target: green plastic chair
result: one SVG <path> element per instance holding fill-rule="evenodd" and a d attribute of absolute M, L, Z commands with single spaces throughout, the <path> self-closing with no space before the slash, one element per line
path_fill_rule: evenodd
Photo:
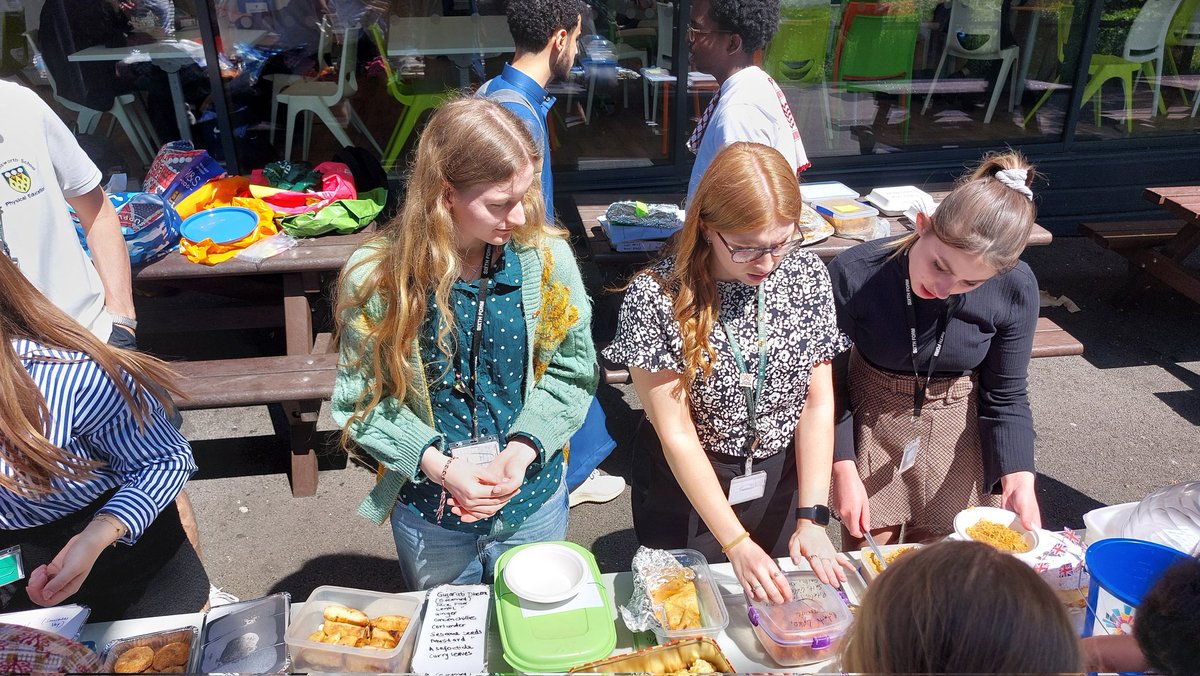
<path fill-rule="evenodd" d="M 1166 37 L 1169 26 L 1180 4 L 1180 0 L 1146 0 L 1130 27 L 1121 55 L 1093 54 L 1088 68 L 1089 78 L 1082 95 L 1081 106 L 1094 98 L 1095 123 L 1098 128 L 1101 124 L 1101 89 L 1104 83 L 1112 79 L 1121 79 L 1125 101 L 1127 132 L 1133 133 L 1133 113 L 1132 96 L 1134 84 L 1134 76 L 1140 69 L 1152 84 L 1153 92 L 1151 114 L 1159 110 L 1166 114 L 1166 107 L 1160 96 L 1160 75 L 1162 70 Z"/>
<path fill-rule="evenodd" d="M 832 140 L 832 128 L 825 74 L 828 38 L 832 14 L 830 5 L 823 4 L 792 11 L 781 20 L 778 31 L 766 48 L 763 58 L 763 69 L 782 86 L 788 84 L 819 85 L 822 102 L 823 122 L 827 147 Z"/>
<path fill-rule="evenodd" d="M 835 53 L 832 79 L 847 91 L 872 92 L 876 91 L 861 85 L 890 81 L 911 82 L 920 18 L 910 5 L 863 2 L 847 2 Z M 905 112 L 903 127 L 903 139 L 907 143 L 911 116 L 911 87 L 899 96 Z"/>
<path fill-rule="evenodd" d="M 433 91 L 419 91 L 414 84 L 405 82 L 393 68 L 387 57 L 386 41 L 379 26 L 375 24 L 367 29 L 380 54 L 387 81 L 388 92 L 404 107 L 396 122 L 389 140 L 383 152 L 382 163 L 385 168 L 392 167 L 423 114 L 437 108 L 450 98 L 452 93 L 440 87 Z"/>

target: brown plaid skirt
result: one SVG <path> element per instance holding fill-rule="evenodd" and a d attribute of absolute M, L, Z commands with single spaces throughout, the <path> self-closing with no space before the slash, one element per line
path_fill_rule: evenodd
<path fill-rule="evenodd" d="M 953 519 L 958 512 L 971 506 L 1000 506 L 1000 496 L 983 492 L 984 478 L 978 423 L 976 377 L 935 378 L 930 382 L 919 423 L 912 422 L 913 394 L 917 384 L 914 376 L 894 374 L 873 367 L 853 349 L 849 367 L 849 388 L 854 407 L 854 423 L 858 470 L 870 500 L 871 526 L 879 528 L 908 524 L 908 541 L 917 541 L 940 537 L 953 532 Z M 914 466 L 902 474 L 898 473 L 904 448 L 917 434 L 922 439 Z"/>

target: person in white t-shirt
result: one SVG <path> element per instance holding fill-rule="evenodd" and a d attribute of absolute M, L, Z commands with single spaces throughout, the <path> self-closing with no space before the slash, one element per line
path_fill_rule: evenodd
<path fill-rule="evenodd" d="M 98 338 L 122 347 L 135 346 L 136 314 L 132 297 L 130 261 L 116 213 L 100 185 L 101 172 L 84 152 L 66 126 L 36 93 L 17 84 L 0 81 L 0 190 L 0 239 L 24 275 L 57 306 L 90 330 Z M 77 212 L 92 254 L 91 261 L 80 244 L 67 205 Z"/>
<path fill-rule="evenodd" d="M 689 183 L 688 202 L 712 160 L 726 146 L 741 141 L 763 144 L 777 149 L 798 174 L 810 166 L 794 119 L 783 92 L 768 74 L 754 64 L 754 53 L 765 47 L 777 31 L 780 15 L 779 0 L 695 0 L 692 4 L 687 36 L 689 42 L 691 70 L 711 74 L 721 88 L 703 114 L 687 145 L 696 156 Z"/>
<path fill-rule="evenodd" d="M 12 258 L 26 278 L 52 302 L 98 337 L 117 347 L 136 350 L 136 313 L 133 301 L 130 260 L 117 214 L 100 184 L 103 175 L 59 117 L 35 92 L 14 83 L 0 80 L 0 183 L 0 252 Z M 181 490 L 176 501 L 183 527 L 192 545 L 200 552 L 199 537 L 194 511 L 187 493 Z M 67 205 L 75 210 L 86 236 L 91 260 L 80 244 Z M 212 586 L 209 600 L 214 604 L 238 599 Z"/>

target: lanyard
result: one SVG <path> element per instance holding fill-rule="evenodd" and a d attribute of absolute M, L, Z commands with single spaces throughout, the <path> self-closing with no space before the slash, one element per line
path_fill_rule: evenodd
<path fill-rule="evenodd" d="M 747 474 L 749 473 L 753 454 L 758 444 L 757 403 L 761 396 L 765 380 L 767 356 L 767 330 L 765 314 L 765 285 L 759 284 L 757 296 L 757 344 L 759 353 L 756 383 L 748 371 L 742 352 L 734 334 L 722 319 L 721 325 L 732 351 L 739 374 L 739 382 L 746 400 L 748 423 L 751 434 L 747 452 Z"/>
<path fill-rule="evenodd" d="M 461 378 L 456 378 L 455 389 L 471 398 L 472 438 L 478 438 L 478 418 L 476 410 L 477 400 L 477 374 L 487 296 L 489 291 L 492 269 L 493 245 L 487 244 L 484 251 L 478 295 L 477 310 L 471 338 L 471 348 L 469 360 L 470 368 L 470 385 L 469 393 Z"/>
<path fill-rule="evenodd" d="M 911 344 L 911 357 L 916 385 L 914 391 L 913 420 L 920 418 L 930 380 L 933 374 L 943 346 L 949 322 L 957 310 L 960 300 L 960 296 L 953 296 L 945 301 L 946 309 L 938 324 L 938 333 L 932 354 L 929 361 L 925 381 L 921 383 L 917 359 L 919 350 L 913 294 L 908 265 L 908 256 L 906 251 L 903 263 L 904 271 L 904 284 L 906 304 L 906 314 Z"/>

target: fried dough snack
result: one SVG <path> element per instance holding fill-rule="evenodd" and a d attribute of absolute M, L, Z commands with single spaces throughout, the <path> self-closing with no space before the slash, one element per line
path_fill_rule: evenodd
<path fill-rule="evenodd" d="M 323 613 L 324 622 L 317 630 L 308 636 L 308 641 L 362 648 L 372 648 L 382 650 L 391 650 L 395 648 L 409 623 L 409 618 L 397 615 L 388 615 L 370 618 L 360 610 L 341 606 L 328 606 Z"/>
<path fill-rule="evenodd" d="M 694 580 L 695 574 L 691 569 L 685 567 L 663 579 L 649 591 L 650 598 L 662 607 L 655 611 L 661 624 L 669 630 L 682 630 L 699 628 L 702 623 Z"/>

